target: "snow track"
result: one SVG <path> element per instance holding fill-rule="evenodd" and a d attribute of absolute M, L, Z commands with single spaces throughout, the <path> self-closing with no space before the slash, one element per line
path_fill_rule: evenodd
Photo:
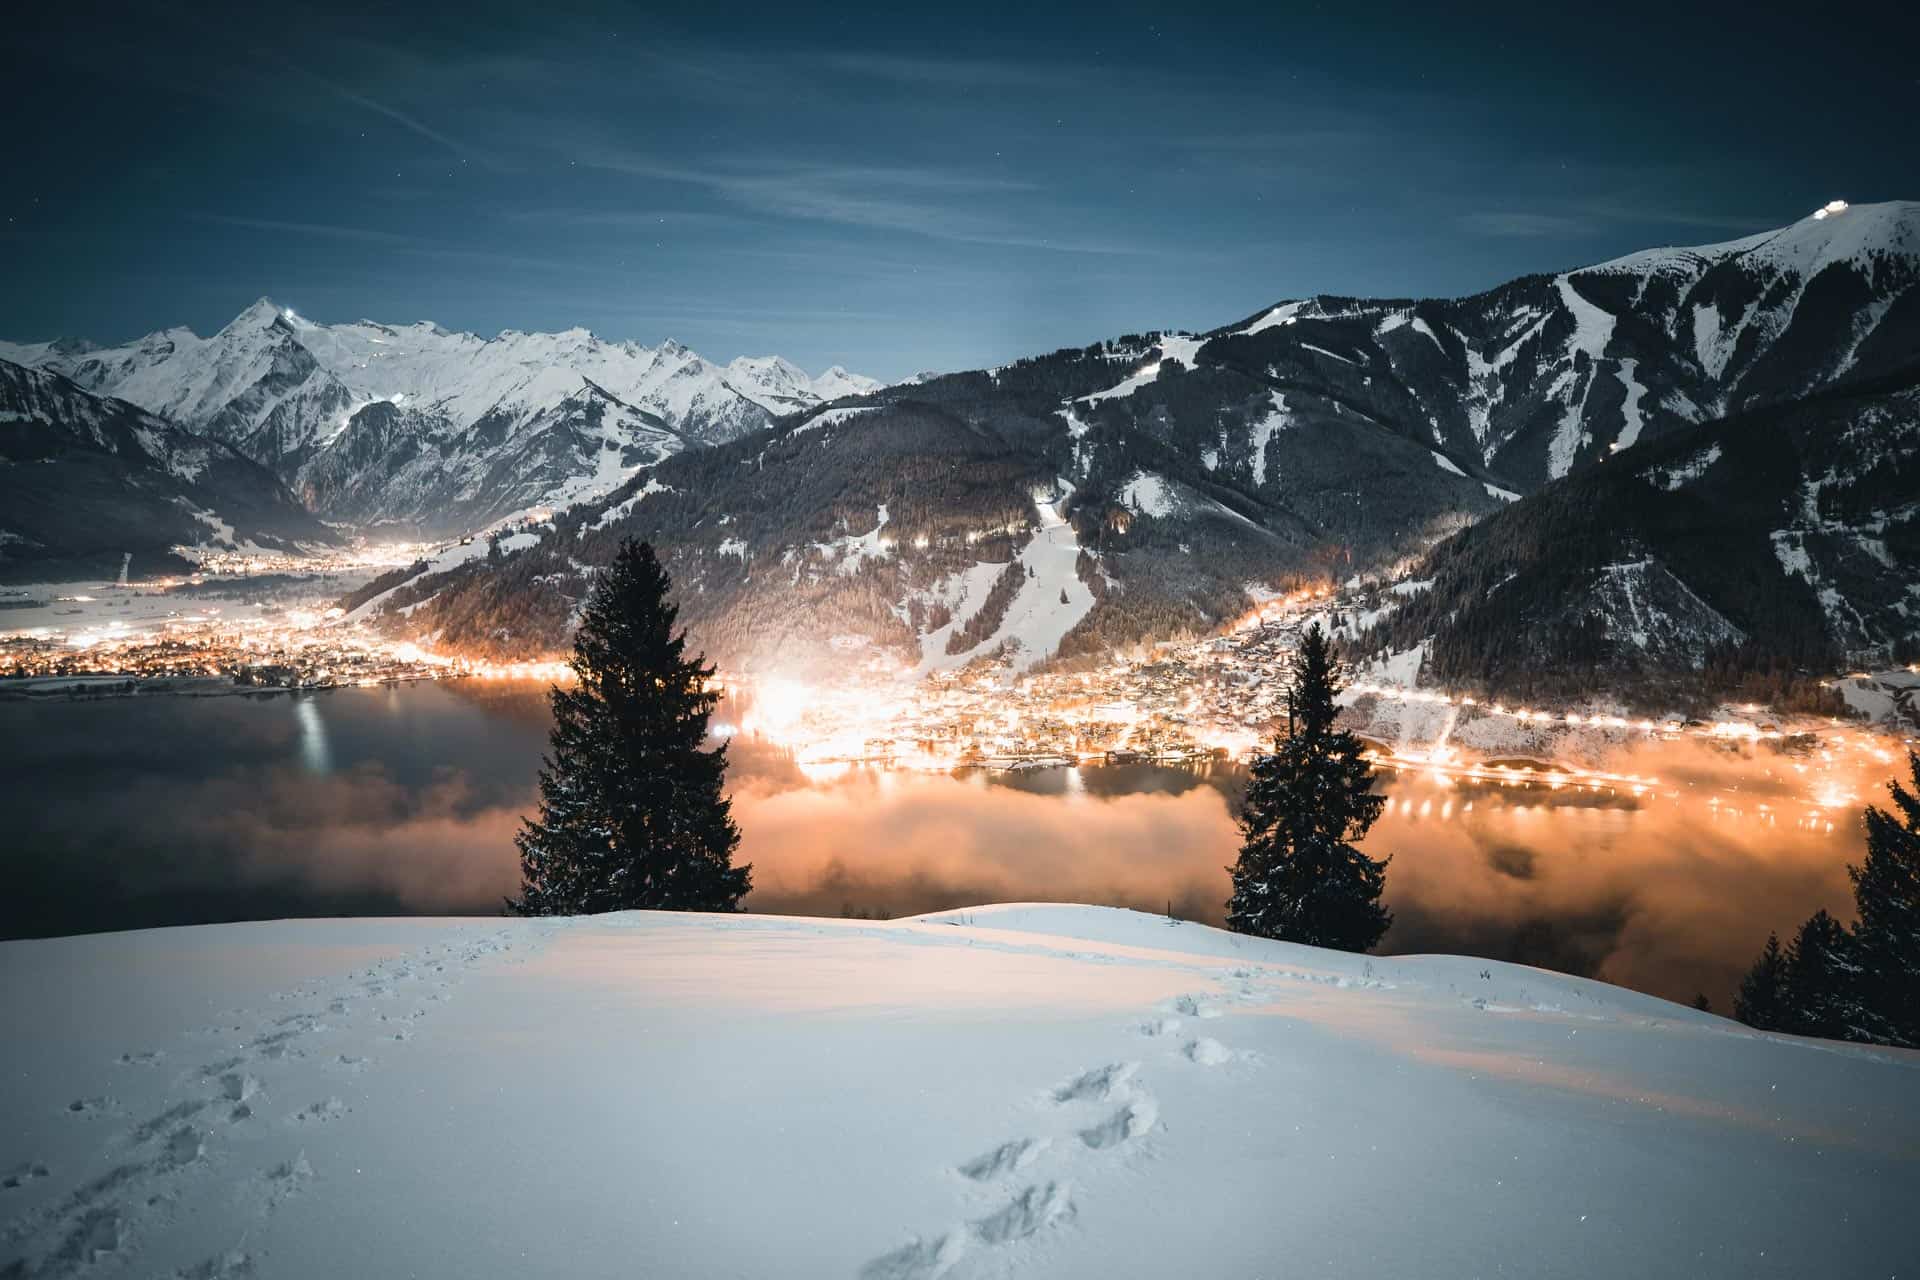
<path fill-rule="evenodd" d="M 1310 1258 L 1314 1275 L 1624 1275 L 1746 1276 L 1903 1274 L 1911 1242 L 1897 1213 L 1863 1212 L 1920 1195 L 1920 1056 L 1754 1034 L 1712 1016 L 1604 985 L 1497 962 L 1442 956 L 1378 959 L 1251 939 L 1146 912 L 1021 903 L 886 922 L 637 912 L 565 921 L 292 921 L 0 944 L 0 1020 L 25 1032 L 9 1044 L 9 1089 L 0 1099 L 0 1276 L 88 1276 L 781 1276 L 916 1280 L 992 1276 L 1271 1275 L 1274 1257 Z"/>
<path fill-rule="evenodd" d="M 297 1007 L 289 1012 L 257 1007 L 227 1010 L 215 1022 L 167 1046 L 124 1051 L 114 1062 L 123 1074 L 116 1094 L 76 1098 L 63 1109 L 72 1124 L 90 1124 L 95 1150 L 89 1169 L 67 1193 L 11 1218 L 0 1231 L 0 1256 L 16 1255 L 0 1272 L 9 1278 L 80 1276 L 140 1253 L 165 1253 L 168 1234 L 184 1222 L 183 1206 L 212 1201 L 235 1206 L 235 1243 L 171 1275 L 198 1277 L 252 1274 L 259 1259 L 245 1249 L 247 1233 L 305 1190 L 317 1172 L 301 1141 L 311 1129 L 332 1124 L 353 1111 L 342 1095 L 366 1090 L 381 1055 L 402 1053 L 473 968 L 537 947 L 543 936 L 485 927 L 381 959 L 332 981 L 308 982 L 268 1000 Z M 57 1158 L 30 1159 L 5 1183 L 8 1189 L 51 1176 Z"/>

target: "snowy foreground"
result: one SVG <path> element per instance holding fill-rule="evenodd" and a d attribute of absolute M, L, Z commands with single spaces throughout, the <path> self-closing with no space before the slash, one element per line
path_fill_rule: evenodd
<path fill-rule="evenodd" d="M 891 922 L 632 914 L 569 921 L 381 920 L 246 924 L 0 944 L 5 1086 L 0 1098 L 0 1276 L 1232 1276 L 1882 1276 L 1919 1274 L 1909 1214 L 1920 1198 L 1920 1057 L 1774 1037 L 1616 988 L 1528 969 L 1451 957 L 1374 960 L 1252 940 L 1128 911 L 1011 905 Z"/>

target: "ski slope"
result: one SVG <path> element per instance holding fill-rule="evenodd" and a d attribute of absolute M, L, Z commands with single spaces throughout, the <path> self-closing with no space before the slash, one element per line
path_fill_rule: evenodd
<path fill-rule="evenodd" d="M 1592 982 L 1461 957 L 1372 959 L 1259 941 L 1116 909 L 1025 904 L 889 922 L 636 913 L 570 920 L 337 920 L 239 924 L 0 944 L 0 1014 L 9 1032 L 1 1113 L 0 1274 L 25 1276 L 898 1277 L 966 1276 L 1611 1277 L 1889 1276 L 1913 1269 L 1907 1211 L 1920 1193 L 1920 1056 L 1755 1035 L 1721 1019 Z"/>

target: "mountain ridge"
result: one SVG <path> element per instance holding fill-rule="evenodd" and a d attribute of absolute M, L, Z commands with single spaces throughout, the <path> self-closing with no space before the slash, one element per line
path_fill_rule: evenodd
<path fill-rule="evenodd" d="M 1777 697 L 1812 674 L 1920 658 L 1920 360 L 1898 372 L 1719 420 L 1619 453 L 1607 464 L 1561 480 L 1439 546 L 1407 571 L 1424 589 L 1392 605 L 1351 647 L 1362 655 L 1421 649 L 1427 673 L 1453 685 L 1525 695 L 1620 687 L 1650 675 L 1761 682 Z"/>
<path fill-rule="evenodd" d="M 96 396 L 63 376 L 0 359 L 0 575 L 15 580 L 68 573 L 89 577 L 118 572 L 124 555 L 132 555 L 138 574 L 187 571 L 203 551 L 283 550 L 338 543 L 338 535 L 314 518 L 275 475 L 222 442 L 198 435 L 126 401 Z"/>
<path fill-rule="evenodd" d="M 515 625 L 515 589 L 541 598 L 529 615 L 562 621 L 621 536 L 647 537 L 666 555 L 696 639 L 730 666 L 844 662 L 849 647 L 867 647 L 921 669 L 988 655 L 1018 665 L 1090 655 L 1161 636 L 1203 634 L 1246 611 L 1261 592 L 1406 566 L 1460 530 L 1562 477 L 1606 469 L 1623 453 L 1693 429 L 1720 403 L 1766 408 L 1866 380 L 1920 353 L 1920 204 L 1852 210 L 1718 249 L 1647 251 L 1629 265 L 1524 277 L 1462 300 L 1287 300 L 1206 334 L 1138 333 L 985 370 L 939 375 L 796 415 L 737 441 L 644 466 L 617 491 L 567 512 L 522 567 L 464 569 L 405 624 L 454 645 L 561 647 L 565 634 Z M 1724 361 L 1701 361 L 1692 315 L 1738 308 L 1741 332 Z M 1797 243 L 1826 244 L 1854 212 L 1869 252 L 1753 254 L 1788 233 Z M 1076 570 L 1053 582 L 1036 547 L 1065 537 L 1054 516 L 1072 533 Z M 1023 625 L 1081 597 L 1092 596 L 1063 629 Z M 990 590 L 1017 562 L 1030 572 L 1027 586 Z M 983 640 L 946 654 L 959 635 Z"/>
<path fill-rule="evenodd" d="M 880 384 L 836 366 L 815 378 L 778 357 L 743 357 L 722 368 L 670 339 L 656 348 L 604 341 L 582 327 L 548 334 L 507 329 L 490 339 L 424 322 L 398 326 L 370 320 L 319 325 L 263 296 L 206 339 L 182 327 L 160 330 L 116 348 L 65 339 L 33 344 L 0 343 L 0 357 L 63 374 L 85 389 L 122 398 L 229 444 L 272 469 L 329 518 L 455 533 L 503 514 L 481 490 L 501 471 L 484 450 L 506 438 L 527 468 L 505 479 L 524 507 L 578 501 L 584 478 L 617 479 L 597 458 L 576 455 L 570 471 L 564 462 L 581 432 L 594 430 L 569 408 L 583 385 L 596 386 L 647 429 L 617 444 L 631 467 L 664 439 L 676 446 L 723 441 L 834 397 L 874 390 Z M 385 467 L 363 454 L 353 467 L 326 456 L 370 410 L 380 421 L 358 434 L 385 437 L 393 446 Z M 419 476 L 425 454 L 451 479 L 424 484 Z M 559 434 L 543 444 L 528 440 L 547 431 Z"/>

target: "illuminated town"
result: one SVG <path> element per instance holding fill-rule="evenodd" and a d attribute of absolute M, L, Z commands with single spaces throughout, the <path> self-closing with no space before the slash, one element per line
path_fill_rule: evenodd
<path fill-rule="evenodd" d="M 1091 668 L 1016 673 L 1005 663 L 979 661 L 926 675 L 877 655 L 830 682 L 805 682 L 776 675 L 721 672 L 717 734 L 748 736 L 788 751 L 808 777 L 824 783 L 859 767 L 934 772 L 1037 769 L 1067 765 L 1246 761 L 1286 727 L 1286 671 L 1303 628 L 1337 619 L 1346 599 L 1325 586 L 1269 600 L 1213 637 L 1165 644 Z M 566 681 L 573 675 L 563 660 L 496 662 L 433 651 L 413 641 L 389 638 L 325 602 L 384 569 L 460 549 L 389 543 L 305 560 L 256 555 L 211 558 L 193 578 L 54 594 L 14 593 L 0 601 L 34 625 L 0 628 L 0 692 L 29 696 L 295 691 L 452 679 Z M 1714 721 L 1629 717 L 1602 709 L 1540 709 L 1414 686 L 1391 672 L 1361 672 L 1343 693 L 1347 722 L 1368 741 L 1377 767 L 1455 783 L 1600 792 L 1632 801 L 1679 794 L 1657 776 L 1610 771 L 1606 756 L 1632 743 L 1691 739 L 1775 753 L 1797 779 L 1794 821 L 1817 824 L 1860 799 L 1859 777 L 1884 771 L 1895 759 L 1894 739 L 1836 719 L 1779 716 L 1761 706 L 1725 707 Z M 243 589 L 287 574 L 300 575 L 287 600 L 242 597 Z M 1727 814 L 1776 819 L 1773 806 L 1709 795 Z"/>
<path fill-rule="evenodd" d="M 411 642 L 387 638 L 345 618 L 340 608 L 327 603 L 385 570 L 412 564 L 435 553 L 431 544 L 385 543 L 308 555 L 214 552 L 203 557 L 198 574 L 131 585 L 13 588 L 0 591 L 0 692 L 46 696 L 129 692 L 204 694 L 253 690 L 311 690 L 451 678 L 551 680 L 569 677 L 566 664 L 551 661 L 489 662 L 435 653 Z"/>
<path fill-rule="evenodd" d="M 1159 647 L 1149 659 L 1117 659 L 1095 670 L 1040 672 L 1021 677 L 984 664 L 921 679 L 876 661 L 861 675 L 827 685 L 743 676 L 722 677 L 730 695 L 721 732 L 754 735 L 788 748 L 809 777 L 825 781 L 862 766 L 945 772 L 970 767 L 1018 770 L 1076 764 L 1247 760 L 1286 728 L 1285 674 L 1300 632 L 1338 601 L 1325 588 L 1273 600 L 1220 636 Z M 1345 720 L 1369 742 L 1376 766 L 1450 783 L 1604 792 L 1632 801 L 1680 795 L 1675 784 L 1651 775 L 1615 773 L 1597 764 L 1618 748 L 1643 742 L 1689 740 L 1777 755 L 1796 803 L 1788 820 L 1830 827 L 1829 811 L 1859 803 L 1859 776 L 1883 773 L 1896 758 L 1893 740 L 1838 719 L 1778 716 L 1757 705 L 1723 708 L 1725 718 L 1702 720 L 1632 718 L 1604 711 L 1534 709 L 1362 676 L 1344 690 Z M 1777 820 L 1774 804 L 1708 794 L 1702 801 L 1728 815 Z"/>

